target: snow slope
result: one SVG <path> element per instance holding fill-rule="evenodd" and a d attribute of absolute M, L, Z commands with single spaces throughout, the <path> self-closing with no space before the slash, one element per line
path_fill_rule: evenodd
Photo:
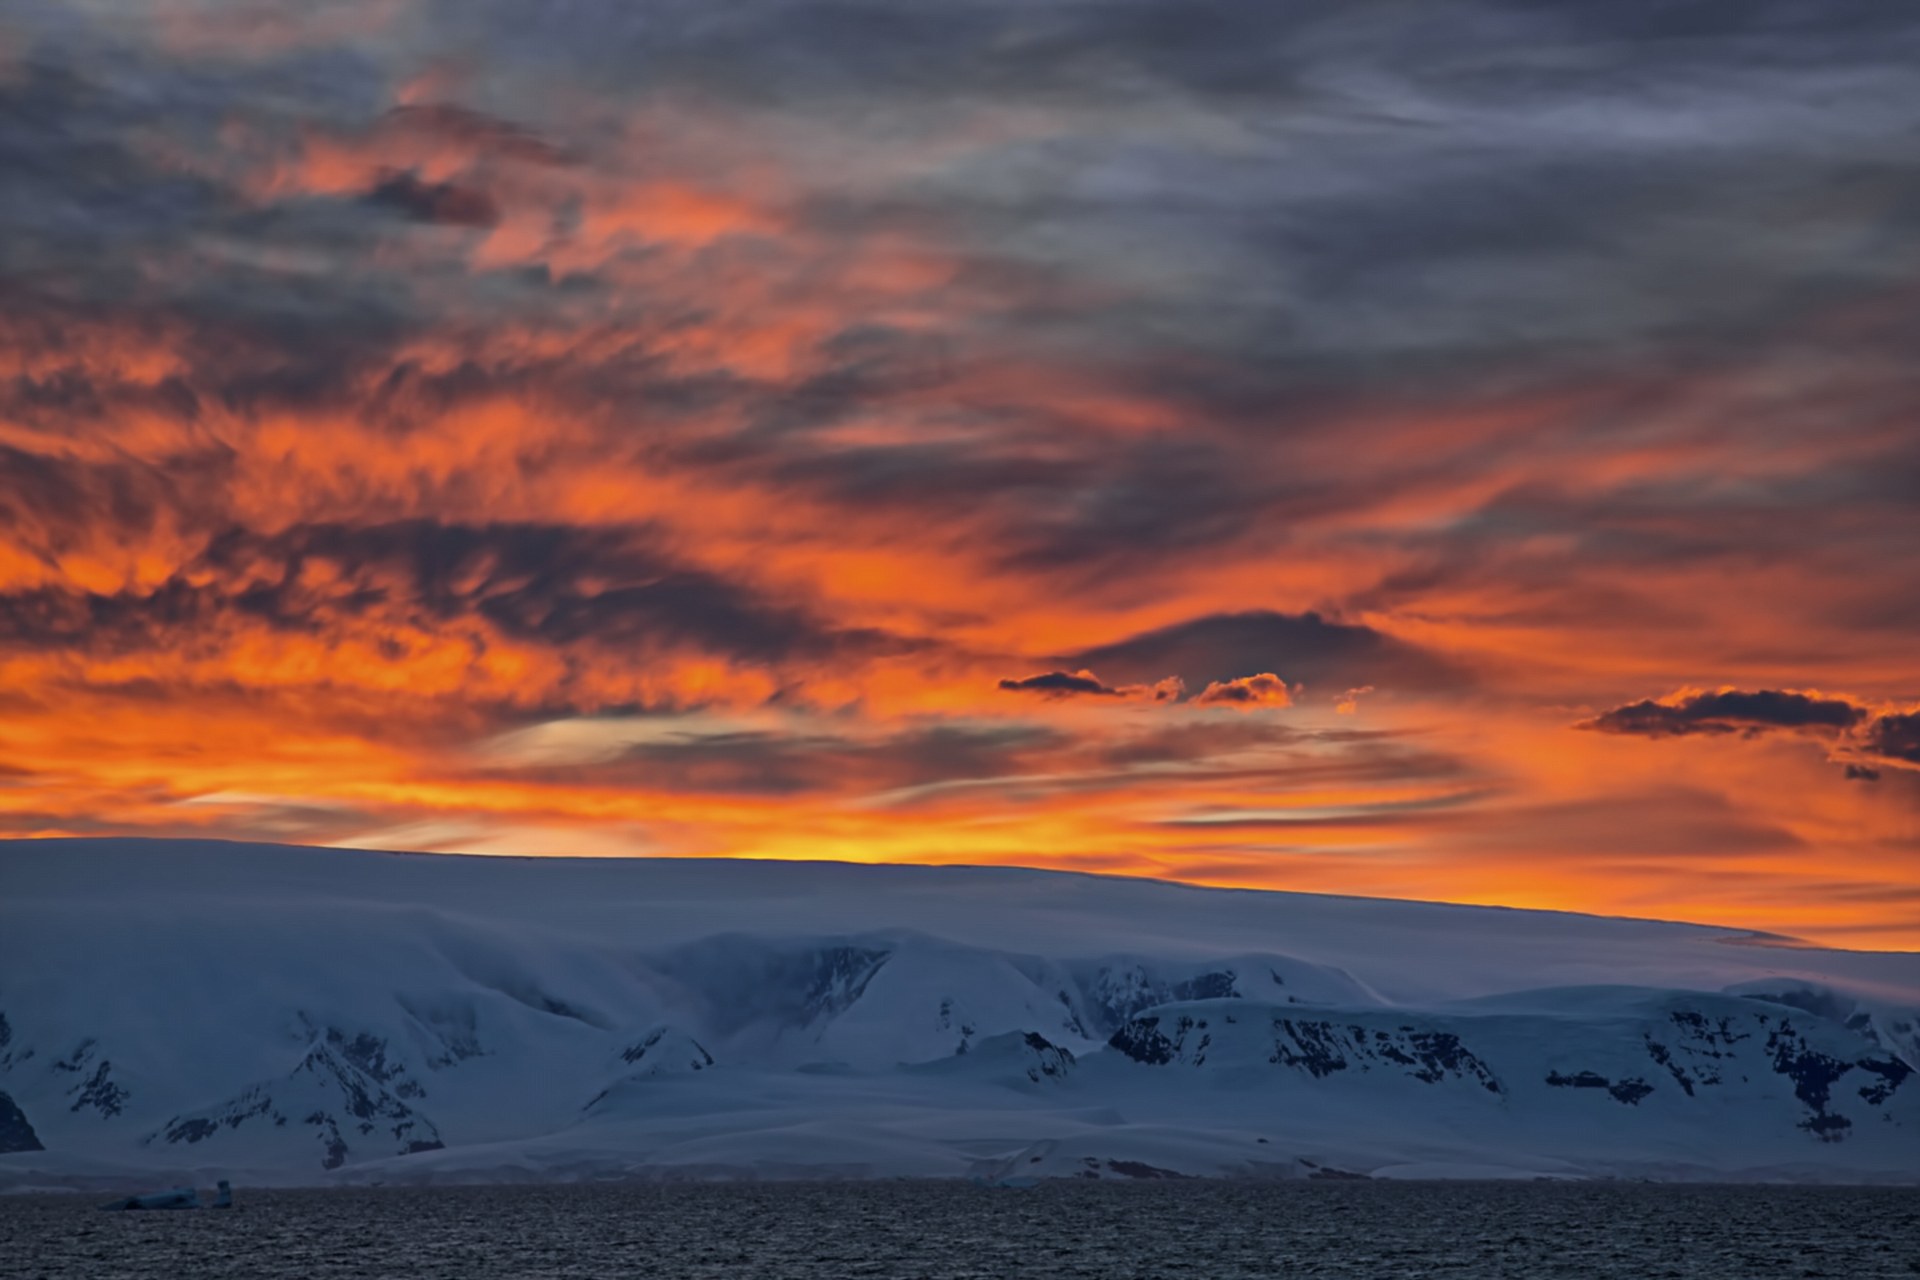
<path fill-rule="evenodd" d="M 1563 1176 L 1920 1181 L 1920 955 L 1829 952 L 1698 926 L 1550 913 L 1190 887 L 1024 870 L 662 860 L 481 859 L 211 842 L 0 841 L 0 1188 L 229 1176 L 255 1182 L 487 1180 L 621 1176 L 1392 1176 L 1446 1170 Z"/>

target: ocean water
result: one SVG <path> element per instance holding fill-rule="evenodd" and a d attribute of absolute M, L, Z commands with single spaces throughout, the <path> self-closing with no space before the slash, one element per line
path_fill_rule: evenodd
<path fill-rule="evenodd" d="M 992 1190 L 940 1182 L 837 1183 L 669 1184 L 245 1192 L 228 1213 L 103 1213 L 88 1196 L 0 1196 L 0 1277 L 248 1277 L 488 1280 L 509 1277 L 929 1278 L 1230 1277 L 1833 1277 L 1845 1280 L 1920 1276 L 1920 1190 L 1683 1186 L 1636 1184 L 1339 1183 L 1047 1183 L 1030 1190 Z"/>

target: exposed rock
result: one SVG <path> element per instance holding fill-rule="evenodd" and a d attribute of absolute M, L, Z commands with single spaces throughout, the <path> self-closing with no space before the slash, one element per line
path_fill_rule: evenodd
<path fill-rule="evenodd" d="M 1493 1094 L 1504 1092 L 1496 1073 L 1451 1031 L 1405 1024 L 1384 1027 L 1327 1019 L 1312 1019 L 1267 1013 L 1271 1038 L 1265 1043 L 1266 1061 L 1322 1079 L 1347 1071 L 1393 1070 L 1428 1085 L 1454 1080 L 1473 1083 Z M 1176 1063 L 1203 1067 L 1215 1045 L 1212 1019 L 1219 1018 L 1222 1030 L 1238 1026 L 1238 1015 L 1261 1010 L 1262 1006 L 1226 1005 L 1209 1007 L 1207 1013 L 1172 1010 L 1138 1017 L 1121 1026 L 1109 1040 L 1110 1046 L 1137 1062 L 1156 1066 Z M 1245 1044 L 1243 1031 L 1236 1042 Z"/>
<path fill-rule="evenodd" d="M 814 954 L 811 978 L 805 989 L 804 1006 L 807 1021 L 842 1012 L 856 1003 L 891 955 L 890 951 L 850 945 L 822 948 Z"/>
<path fill-rule="evenodd" d="M 1168 979 L 1149 972 L 1142 964 L 1100 967 L 1083 985 L 1086 1003 L 1100 1026 L 1118 1028 L 1141 1012 L 1160 1005 L 1198 1000 L 1227 998 L 1239 995 L 1237 974 L 1229 969 L 1203 972 L 1176 979 Z M 1274 973 L 1276 984 L 1282 980 Z"/>
<path fill-rule="evenodd" d="M 1075 1066 L 1077 1061 L 1075 1055 L 1063 1047 L 1055 1045 L 1037 1033 L 1026 1032 L 1022 1042 L 1032 1055 L 1032 1061 L 1025 1067 L 1025 1073 L 1031 1082 L 1040 1083 L 1045 1080 L 1064 1080 Z"/>
<path fill-rule="evenodd" d="M 6 1092 L 0 1092 L 0 1153 L 25 1152 L 44 1150 L 44 1146 L 22 1110 Z"/>
<path fill-rule="evenodd" d="M 1405 1074 L 1430 1085 L 1450 1078 L 1475 1081 L 1491 1093 L 1502 1093 L 1502 1086 L 1490 1068 L 1462 1044 L 1455 1033 L 1403 1025 L 1392 1031 L 1355 1024 L 1274 1017 L 1274 1052 L 1268 1061 L 1305 1070 L 1317 1077 L 1356 1067 L 1366 1071 L 1377 1065 L 1392 1064 L 1406 1069 Z"/>
<path fill-rule="evenodd" d="M 1871 1105 L 1884 1105 L 1914 1072 L 1903 1060 L 1890 1058 L 1885 1060 L 1862 1059 L 1856 1064 L 1863 1070 L 1880 1077 L 1880 1082 L 1859 1088 L 1859 1095 Z"/>
<path fill-rule="evenodd" d="M 959 1037 L 954 1052 L 961 1055 L 969 1051 L 972 1037 L 976 1034 L 977 1028 L 973 1022 L 957 1016 L 955 1010 L 955 1002 L 952 997 L 946 997 L 941 1000 L 937 1016 L 937 1024 L 941 1030 L 952 1031 L 957 1029 Z M 1065 992 L 1061 998 L 1065 1001 Z"/>
<path fill-rule="evenodd" d="M 1545 1082 L 1550 1086 L 1606 1090 L 1617 1102 L 1628 1105 L 1637 1105 L 1641 1099 L 1654 1092 L 1654 1087 L 1639 1077 L 1628 1077 L 1615 1082 L 1606 1077 L 1590 1071 L 1581 1071 L 1568 1076 L 1556 1070 L 1550 1072 Z"/>
<path fill-rule="evenodd" d="M 52 1069 L 60 1073 L 84 1075 L 83 1079 L 66 1090 L 67 1096 L 73 1099 L 69 1110 L 75 1113 L 88 1109 L 96 1110 L 104 1119 L 120 1115 L 130 1095 L 128 1090 L 113 1079 L 111 1060 L 98 1057 L 98 1044 L 93 1038 L 82 1041 L 69 1056 L 54 1063 Z"/>
<path fill-rule="evenodd" d="M 690 1036 L 673 1028 L 664 1026 L 654 1029 L 621 1052 L 621 1061 L 637 1068 L 633 1075 L 651 1075 L 703 1070 L 715 1066 L 713 1055 Z"/>
<path fill-rule="evenodd" d="M 1773 1070 L 1794 1082 L 1795 1094 L 1811 1113 L 1799 1126 L 1826 1141 L 1840 1141 L 1852 1126 L 1852 1120 L 1829 1109 L 1832 1085 L 1853 1068 L 1852 1064 L 1813 1050 L 1787 1019 L 1782 1019 L 1779 1027 L 1770 1034 L 1766 1046 L 1772 1057 Z"/>
<path fill-rule="evenodd" d="M 296 1124 L 312 1128 L 321 1147 L 320 1165 L 328 1170 L 341 1166 L 363 1146 L 378 1155 L 395 1155 L 437 1149 L 443 1145 L 434 1123 L 403 1100 L 403 1093 L 417 1097 L 421 1092 L 383 1038 L 364 1033 L 351 1035 L 330 1027 L 314 1041 L 297 1066 L 283 1079 L 256 1084 L 215 1107 L 173 1118 L 142 1142 L 193 1146 L 228 1132 L 263 1124 L 281 1130 Z"/>

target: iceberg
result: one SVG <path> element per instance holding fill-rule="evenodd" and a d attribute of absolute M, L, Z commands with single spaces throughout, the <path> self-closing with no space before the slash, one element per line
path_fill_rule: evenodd
<path fill-rule="evenodd" d="M 217 1183 L 215 1200 L 203 1206 L 196 1189 L 189 1187 L 178 1187 L 145 1195 L 129 1197 L 102 1205 L 104 1211 L 191 1210 L 203 1208 L 226 1209 L 232 1206 L 230 1181 L 223 1179 Z"/>

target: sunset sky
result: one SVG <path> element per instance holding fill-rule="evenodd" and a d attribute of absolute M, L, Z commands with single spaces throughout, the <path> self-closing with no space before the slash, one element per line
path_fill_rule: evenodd
<path fill-rule="evenodd" d="M 0 832 L 197 835 L 405 849 L 1008 863 L 1251 886 L 1660 916 L 1767 929 L 1847 947 L 1920 947 L 1920 9 L 1881 0 L 1789 4 L 1268 0 L 371 0 L 308 4 L 16 0 L 0 7 Z"/>

